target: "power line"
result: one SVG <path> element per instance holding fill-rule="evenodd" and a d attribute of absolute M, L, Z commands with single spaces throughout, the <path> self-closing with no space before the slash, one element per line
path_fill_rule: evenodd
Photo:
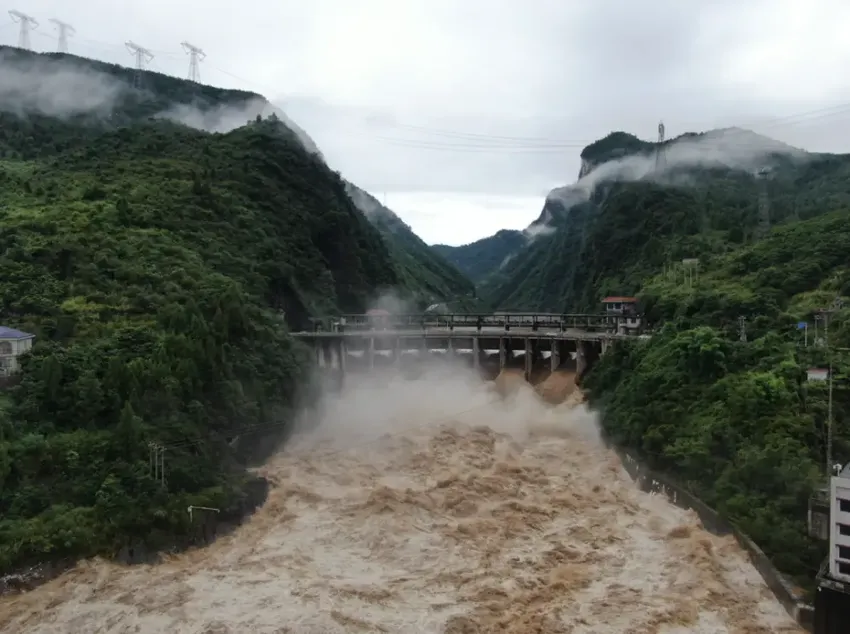
<path fill-rule="evenodd" d="M 377 122 L 384 127 L 421 132 L 429 136 L 444 138 L 448 140 L 465 141 L 463 147 L 501 147 L 522 149 L 531 148 L 564 148 L 585 147 L 595 141 L 575 139 L 569 140 L 547 137 L 508 136 L 447 130 L 428 126 L 407 124 L 390 120 L 378 121 L 373 118 L 364 120 L 368 123 Z M 725 138 L 732 138 L 736 136 L 745 136 L 749 129 L 781 127 L 788 125 L 794 125 L 850 112 L 850 102 L 817 109 L 741 125 L 727 126 L 731 128 L 742 128 L 741 132 L 729 131 Z M 434 144 L 435 148 L 452 147 L 444 141 L 424 141 L 410 139 L 407 141 L 430 143 Z M 251 82 L 230 73 L 216 69 L 241 81 Z M 664 136 L 659 135 L 659 143 L 666 139 L 666 132 Z M 661 121 L 659 128 L 664 125 Z"/>
<path fill-rule="evenodd" d="M 136 88 L 140 88 L 141 84 L 142 73 L 146 63 L 152 61 L 155 55 L 149 50 L 131 41 L 129 41 L 124 44 L 131 54 L 134 55 L 136 62 L 135 66 L 136 70 L 134 78 L 134 83 Z"/>
<path fill-rule="evenodd" d="M 409 139 L 395 139 L 388 137 L 372 137 L 390 144 L 417 149 L 456 151 L 486 151 L 491 149 L 521 152 L 556 151 L 561 149 L 584 148 L 597 140 L 568 140 L 546 137 L 513 136 L 466 132 L 400 122 L 392 120 L 377 121 L 384 127 L 420 132 L 433 137 L 441 137 L 447 140 L 467 141 L 462 144 L 454 144 L 437 140 Z M 850 101 L 807 111 L 740 124 L 727 126 L 728 131 L 723 140 L 725 145 L 729 145 L 728 141 L 736 136 L 744 138 L 757 129 L 784 127 L 813 122 L 834 116 L 850 113 Z M 217 66 L 213 66 L 217 71 L 241 82 L 253 85 L 269 93 L 268 87 L 230 72 Z M 367 123 L 377 122 L 373 116 L 360 121 Z M 753 141 L 743 140 L 742 146 L 753 146 Z M 740 129 L 732 132 L 733 127 Z M 350 134 L 356 132 L 345 130 Z"/>
<path fill-rule="evenodd" d="M 421 150 L 475 153 L 558 153 L 566 149 L 584 148 L 594 140 L 567 140 L 548 137 L 516 136 L 456 131 L 389 120 L 380 122 L 385 128 L 415 132 L 430 138 L 402 138 L 369 134 L 370 138 L 395 146 Z M 734 126 L 744 135 L 751 129 L 757 130 L 772 129 L 808 123 L 850 112 L 850 102 L 780 117 Z M 136 85 L 140 83 L 145 63 L 153 60 L 153 52 L 149 49 L 137 50 L 133 47 L 130 52 L 136 56 Z M 217 71 L 239 81 L 254 85 L 267 92 L 268 88 L 219 67 L 214 67 Z M 189 79 L 199 80 L 199 64 L 193 64 L 191 49 L 186 49 L 190 57 Z M 724 145 L 729 146 L 734 140 L 736 131 L 730 131 L 723 138 Z M 160 51 L 163 56 L 174 57 L 179 53 Z M 206 56 L 200 48 L 197 57 L 198 63 Z M 752 145 L 745 138 L 740 141 L 742 146 Z M 349 129 L 343 133 L 357 135 L 358 131 Z M 662 161 L 666 158 L 663 153 L 658 155 Z M 101 41 L 104 46 L 114 46 Z M 31 28 L 31 23 L 27 22 L 27 29 Z M 375 119 L 366 119 L 367 124 Z"/>
<path fill-rule="evenodd" d="M 68 53 L 68 37 L 73 36 L 76 32 L 73 26 L 67 23 L 57 19 L 51 18 L 50 22 L 54 23 L 58 29 L 59 33 L 58 38 L 58 52 L 64 53 Z"/>
<path fill-rule="evenodd" d="M 437 141 L 425 141 L 414 139 L 380 139 L 390 142 L 398 142 L 422 149 L 447 150 L 471 150 L 508 149 L 512 151 L 520 151 L 555 150 L 565 148 L 582 148 L 594 142 L 594 140 L 568 140 L 546 137 L 515 136 L 465 132 L 393 121 L 381 121 L 384 127 L 402 130 L 417 131 L 433 137 L 441 137 L 449 140 L 466 141 L 471 142 L 458 146 Z M 748 129 L 760 129 L 782 127 L 810 122 L 850 112 L 850 103 L 843 103 L 766 120 L 760 120 L 728 127 L 745 128 L 741 132 L 746 133 Z M 250 84 L 268 92 L 269 88 L 219 67 L 213 66 L 217 71 L 239 81 Z M 175 57 L 178 53 L 167 51 L 156 51 L 166 57 Z M 113 48 L 113 44 L 92 40 L 84 40 Z M 724 140 L 736 134 L 730 132 Z M 144 49 L 152 56 L 152 49 Z"/>
<path fill-rule="evenodd" d="M 190 62 L 189 66 L 188 79 L 199 84 L 200 78 L 199 62 L 206 58 L 206 54 L 202 49 L 191 44 L 185 41 L 182 41 L 181 45 L 190 57 Z"/>
<path fill-rule="evenodd" d="M 827 425 L 826 470 L 827 477 L 831 472 L 833 459 L 833 440 L 834 432 L 833 409 L 833 373 L 834 369 L 833 354 L 829 344 L 829 321 L 830 317 L 833 313 L 841 310 L 843 306 L 843 302 L 840 296 L 837 296 L 830 307 L 821 311 L 824 327 L 824 344 L 828 358 L 828 402 Z"/>
<path fill-rule="evenodd" d="M 520 145 L 516 143 L 504 143 L 500 137 L 483 135 L 465 142 L 452 142 L 423 138 L 402 138 L 383 135 L 372 135 L 347 128 L 343 133 L 368 137 L 391 145 L 414 149 L 438 151 L 484 153 L 537 153 L 544 154 L 561 152 L 566 149 L 579 149 L 590 145 L 594 141 L 560 141 L 551 139 L 547 142 L 536 142 Z M 788 128 L 797 125 L 809 123 L 850 112 L 850 104 L 845 104 L 777 118 L 768 122 L 759 124 L 762 129 Z M 735 126 L 741 130 L 728 129 L 724 135 L 716 140 L 724 148 L 760 148 L 762 144 L 749 137 L 757 131 L 748 129 L 744 126 Z M 399 124 L 386 124 L 393 127 L 404 127 Z M 671 145 L 665 152 L 676 145 Z M 435 134 L 443 134 L 440 130 Z"/>
<path fill-rule="evenodd" d="M 20 24 L 20 28 L 18 42 L 18 48 L 26 50 L 31 50 L 30 37 L 30 31 L 38 28 L 39 24 L 37 20 L 33 17 L 16 10 L 9 10 L 9 14 L 14 22 Z"/>

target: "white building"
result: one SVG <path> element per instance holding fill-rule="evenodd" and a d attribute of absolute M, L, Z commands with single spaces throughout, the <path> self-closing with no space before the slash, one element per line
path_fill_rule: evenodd
<path fill-rule="evenodd" d="M 830 532 L 829 570 L 830 576 L 837 580 L 850 583 L 850 463 L 848 463 L 837 476 L 831 477 L 830 486 L 830 521 L 832 525 Z"/>
<path fill-rule="evenodd" d="M 32 348 L 35 335 L 11 328 L 0 326 L 0 377 L 7 377 L 17 372 L 19 368 L 18 357 Z"/>
<path fill-rule="evenodd" d="M 638 298 L 634 297 L 610 296 L 603 299 L 602 302 L 606 314 L 611 316 L 617 319 L 618 331 L 623 335 L 626 331 L 640 328 L 641 324 L 641 318 L 637 311 Z"/>

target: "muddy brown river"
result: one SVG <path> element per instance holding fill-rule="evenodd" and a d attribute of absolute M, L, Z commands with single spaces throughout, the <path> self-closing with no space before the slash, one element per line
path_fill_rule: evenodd
<path fill-rule="evenodd" d="M 418 380 L 365 378 L 328 402 L 315 429 L 299 434 L 260 471 L 275 483 L 266 505 L 239 530 L 209 547 L 176 556 L 158 565 L 128 567 L 92 560 L 29 593 L 0 599 L 0 631 L 12 633 L 330 634 L 348 632 L 437 633 L 705 634 L 801 632 L 765 585 L 733 538 L 717 538 L 701 529 L 695 515 L 634 487 L 615 456 L 600 443 L 594 418 L 574 391 L 561 406 L 547 406 L 530 387 L 513 376 L 501 376 L 497 387 L 466 374 L 443 372 Z M 543 392 L 566 394 L 571 377 L 552 377 Z"/>

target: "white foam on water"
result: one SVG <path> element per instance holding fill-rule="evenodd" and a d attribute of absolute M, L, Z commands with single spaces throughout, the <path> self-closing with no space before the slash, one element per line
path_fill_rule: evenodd
<path fill-rule="evenodd" d="M 734 539 L 714 537 L 699 527 L 698 518 L 659 497 L 640 492 L 629 480 L 615 455 L 601 444 L 594 414 L 574 402 L 555 407 L 545 405 L 530 387 L 508 375 L 494 386 L 445 367 L 413 382 L 393 377 L 362 377 L 337 396 L 330 396 L 311 422 L 259 471 L 275 483 L 266 504 L 237 531 L 206 548 L 190 551 L 157 565 L 128 567 L 101 561 L 90 561 L 29 593 L 0 599 L 0 630 L 22 634 L 85 633 L 186 634 L 387 632 L 460 634 L 478 632 L 606 634 L 696 634 L 802 632 L 771 594 Z"/>

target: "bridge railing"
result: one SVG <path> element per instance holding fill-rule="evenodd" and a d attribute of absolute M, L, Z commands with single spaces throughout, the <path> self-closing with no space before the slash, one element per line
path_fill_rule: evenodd
<path fill-rule="evenodd" d="M 349 314 L 336 317 L 326 317 L 313 320 L 315 331 L 423 330 L 436 329 L 475 328 L 479 330 L 486 328 L 502 328 L 508 331 L 512 328 L 527 328 L 535 331 L 540 329 L 555 330 L 576 330 L 614 332 L 625 330 L 639 330 L 641 323 L 640 315 L 602 314 L 561 314 L 539 313 L 515 314 L 433 314 L 411 313 L 385 315 Z"/>

